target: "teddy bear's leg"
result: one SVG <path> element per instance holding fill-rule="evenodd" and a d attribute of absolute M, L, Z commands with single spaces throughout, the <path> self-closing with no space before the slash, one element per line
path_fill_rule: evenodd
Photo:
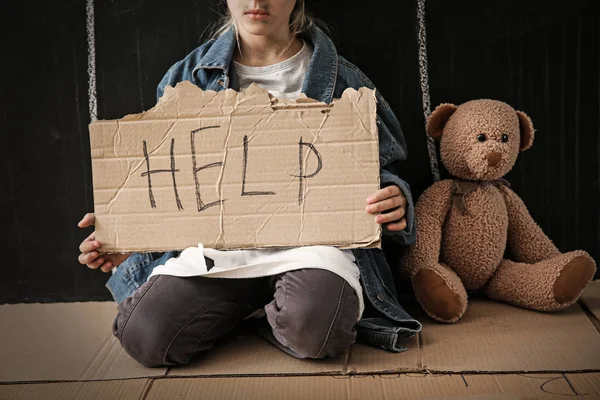
<path fill-rule="evenodd" d="M 437 264 L 430 268 L 424 268 L 420 270 L 412 276 L 412 284 L 417 298 L 423 308 L 430 317 L 440 322 L 453 323 L 459 320 L 466 310 L 467 304 L 467 294 L 462 282 L 455 272 L 443 264 Z"/>
<path fill-rule="evenodd" d="M 486 293 L 492 299 L 531 309 L 542 311 L 556 311 L 566 308 L 575 302 L 581 295 L 585 287 L 593 277 L 595 270 L 595 263 L 588 254 L 583 251 L 573 251 L 550 258 L 533 264 L 519 263 L 504 259 L 486 287 Z"/>

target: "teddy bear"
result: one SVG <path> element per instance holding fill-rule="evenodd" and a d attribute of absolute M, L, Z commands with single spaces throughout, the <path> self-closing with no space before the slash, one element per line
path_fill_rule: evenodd
<path fill-rule="evenodd" d="M 531 119 L 524 113 L 503 102 L 489 99 L 467 101 L 459 106 L 452 104 L 440 104 L 427 119 L 426 133 L 439 143 L 441 161 L 453 178 L 437 181 L 421 195 L 415 207 L 416 241 L 400 259 L 401 273 L 410 278 L 417 299 L 427 314 L 437 321 L 451 323 L 458 321 L 467 310 L 467 291 L 479 291 L 491 299 L 538 311 L 557 311 L 566 308 L 575 302 L 593 277 L 596 269 L 595 261 L 583 250 L 561 253 L 533 219 L 522 200 L 502 177 L 511 170 L 520 152 L 528 149 L 534 140 L 534 129 Z"/>

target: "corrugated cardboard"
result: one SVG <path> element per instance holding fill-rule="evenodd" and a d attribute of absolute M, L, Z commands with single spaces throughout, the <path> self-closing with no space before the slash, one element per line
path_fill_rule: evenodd
<path fill-rule="evenodd" d="M 600 281 L 592 281 L 582 296 L 581 300 L 587 309 L 594 315 L 597 320 L 600 320 Z"/>
<path fill-rule="evenodd" d="M 365 210 L 366 199 L 379 188 L 379 156 L 375 92 L 366 88 L 348 89 L 331 106 L 305 98 L 295 102 L 272 99 L 266 90 L 253 85 L 244 91 L 204 91 L 187 81 L 167 90 L 157 105 L 145 113 L 127 116 L 119 120 L 93 122 L 90 128 L 97 238 L 103 245 L 102 251 L 146 251 L 181 249 L 202 244 L 206 247 L 228 249 L 314 245 L 333 245 L 344 248 L 380 246 L 381 228 Z"/>
<path fill-rule="evenodd" d="M 552 314 L 535 312 L 488 300 L 478 299 L 470 301 L 468 310 L 459 323 L 450 325 L 437 323 L 425 316 L 418 316 L 424 327 L 418 335 L 408 340 L 406 357 L 399 358 L 395 354 L 356 345 L 349 356 L 348 370 L 358 373 L 374 372 L 373 366 L 377 365 L 377 372 L 410 371 L 457 372 L 568 371 L 600 370 L 600 336 L 586 315 L 577 304 L 564 311 Z"/>
<path fill-rule="evenodd" d="M 376 399 L 389 400 L 396 399 L 425 400 L 505 400 L 528 399 L 570 399 L 593 400 L 600 398 L 600 373 L 581 373 L 577 374 L 549 374 L 441 375 L 412 374 L 390 375 L 301 377 L 229 378 L 188 378 L 148 380 L 138 379 L 124 381 L 53 383 L 30 385 L 0 385 L 0 400 L 35 400 L 39 399 L 52 400 L 78 399 L 153 400 L 173 399 L 188 400 L 196 399 L 218 400 L 233 399 L 256 400 L 282 399 L 291 400 L 321 399 L 350 400 Z"/>
<path fill-rule="evenodd" d="M 430 399 L 460 399 L 479 400 L 506 399 L 563 399 L 567 398 L 588 399 L 599 399 L 600 374 L 588 374 L 565 375 L 561 374 L 528 374 L 524 375 L 506 374 L 484 375 L 436 375 L 414 374 L 338 377 L 300 377 L 280 378 L 272 377 L 259 379 L 247 378 L 223 378 L 156 380 L 145 399 L 151 400 L 163 399 L 172 396 L 183 400 L 194 399 L 287 399 L 291 400 L 318 399 Z"/>
<path fill-rule="evenodd" d="M 560 312 L 551 314 L 532 311 L 487 300 L 470 301 L 468 310 L 459 324 L 443 325 L 428 320 L 424 320 L 422 333 L 419 337 L 424 370 L 462 372 L 476 371 L 480 372 L 521 371 L 569 371 L 600 370 L 600 335 L 578 304 Z"/>
<path fill-rule="evenodd" d="M 84 303 L 0 305 L 0 382 L 13 381 L 96 380 L 159 376 L 166 374 L 166 368 L 150 369 L 143 367 L 128 356 L 111 334 L 112 321 L 116 313 L 116 304 L 111 302 L 101 303 Z"/>
<path fill-rule="evenodd" d="M 140 400 L 144 398 L 153 382 L 151 379 L 130 379 L 132 380 L 101 382 L 73 382 L 8 385 L 0 385 L 0 400 L 68 400 L 72 399 L 85 400 Z M 173 398 L 169 396 L 165 399 Z"/>
<path fill-rule="evenodd" d="M 486 382 L 478 388 L 468 389 L 460 375 L 445 376 L 425 375 L 398 375 L 394 376 L 312 377 L 295 377 L 283 378 L 271 377 L 258 379 L 252 378 L 239 378 L 234 380 L 229 378 L 156 380 L 145 399 L 156 400 L 168 398 L 172 396 L 183 400 L 200 399 L 214 400 L 231 399 L 257 400 L 270 399 L 302 400 L 311 399 L 352 399 L 356 400 L 371 399 L 391 400 L 396 399 L 443 399 L 447 398 L 472 399 L 518 399 L 522 398 L 511 393 L 504 393 L 500 386 L 491 382 Z M 495 397 L 476 397 L 493 393 Z"/>
<path fill-rule="evenodd" d="M 589 373 L 585 374 L 563 374 L 563 376 L 573 387 L 575 392 L 581 395 L 585 399 L 596 399 L 600 398 L 600 373 Z"/>
<path fill-rule="evenodd" d="M 150 369 L 142 367 L 128 357 L 110 333 L 111 322 L 116 310 L 115 303 L 90 303 L 11 305 L 0 306 L 0 399 L 124 399 L 277 399 L 446 399 L 490 400 L 511 399 L 600 399 L 600 334 L 593 328 L 587 315 L 576 305 L 563 312 L 554 314 L 538 313 L 475 298 L 462 321 L 455 325 L 442 325 L 420 316 L 424 324 L 422 334 L 410 340 L 408 352 L 395 354 L 360 344 L 353 346 L 349 353 L 335 359 L 316 361 L 296 360 L 243 329 L 225 338 L 214 350 L 187 367 Z M 595 281 L 583 296 L 590 309 L 595 309 L 590 300 L 599 298 L 600 286 Z M 69 382 L 13 384 L 7 382 L 46 382 L 73 381 Z M 534 371 L 556 370 L 552 373 L 530 373 Z M 455 373 L 469 370 L 477 374 Z M 508 371 L 528 371 L 517 375 Z M 438 373 L 445 370 L 453 374 Z"/>
<path fill-rule="evenodd" d="M 295 359 L 254 335 L 248 327 L 239 330 L 224 339 L 213 349 L 188 366 L 173 368 L 145 368 L 135 362 L 124 352 L 110 331 L 116 310 L 115 303 L 88 303 L 5 305 L 0 307 L 0 382 L 71 381 L 124 379 L 148 377 L 201 376 L 205 377 L 228 376 L 361 375 L 406 372 L 535 372 L 600 371 L 600 335 L 578 305 L 555 314 L 539 313 L 480 299 L 473 299 L 465 318 L 455 325 L 439 324 L 421 316 L 424 327 L 421 334 L 407 342 L 409 350 L 403 353 L 392 353 L 362 344 L 355 344 L 348 353 L 337 358 L 317 361 Z M 600 286 L 592 285 L 585 296 L 593 296 Z"/>

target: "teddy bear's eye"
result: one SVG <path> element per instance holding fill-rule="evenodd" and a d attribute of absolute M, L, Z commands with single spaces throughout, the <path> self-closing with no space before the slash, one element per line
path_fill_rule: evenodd
<path fill-rule="evenodd" d="M 510 137 L 506 134 L 502 134 L 501 139 L 503 143 L 504 143 L 508 142 L 509 138 Z"/>
<path fill-rule="evenodd" d="M 481 142 L 485 142 L 487 138 L 485 134 L 478 134 L 477 136 L 477 140 Z"/>

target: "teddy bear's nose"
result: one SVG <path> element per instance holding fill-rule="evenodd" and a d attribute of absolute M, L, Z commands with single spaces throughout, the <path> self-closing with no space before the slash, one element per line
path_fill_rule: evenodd
<path fill-rule="evenodd" d="M 489 166 L 491 167 L 495 167 L 500 161 L 502 157 L 501 153 L 493 151 L 486 155 L 486 158 Z"/>

